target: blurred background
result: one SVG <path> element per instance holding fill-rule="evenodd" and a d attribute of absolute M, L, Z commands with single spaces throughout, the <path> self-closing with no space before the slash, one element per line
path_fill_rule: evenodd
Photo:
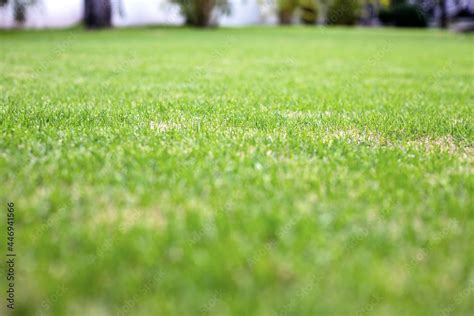
<path fill-rule="evenodd" d="M 474 0 L 71 0 L 67 1 L 55 0 L 0 0 L 0 28 L 64 28 L 83 23 L 87 28 L 121 27 L 144 25 L 189 25 L 201 27 L 216 26 L 241 26 L 267 24 L 346 25 L 413 27 L 435 27 L 448 28 L 458 31 L 474 31 Z"/>

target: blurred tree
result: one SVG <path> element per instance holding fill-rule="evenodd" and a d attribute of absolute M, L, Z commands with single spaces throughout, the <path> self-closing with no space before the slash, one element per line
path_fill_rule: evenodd
<path fill-rule="evenodd" d="M 360 13 L 360 2 L 357 0 L 332 0 L 329 4 L 327 14 L 327 23 L 331 25 L 355 25 L 359 19 Z"/>
<path fill-rule="evenodd" d="M 428 27 L 428 21 L 427 17 L 425 13 L 419 5 L 413 4 L 403 3 L 399 3 L 386 9 L 382 9 L 379 13 L 379 18 L 383 25 L 392 25 L 398 27 Z"/>
<path fill-rule="evenodd" d="M 439 18 L 438 23 L 439 27 L 444 28 L 448 26 L 447 0 L 418 0 L 414 1 L 400 0 L 391 0 L 391 7 L 395 7 L 398 5 L 406 5 L 413 4 L 419 6 L 420 10 L 420 15 L 423 15 L 427 17 L 434 17 L 435 11 L 435 7 L 437 7 L 439 14 Z M 457 7 L 461 1 L 457 0 L 453 0 L 452 4 Z"/>
<path fill-rule="evenodd" d="M 299 0 L 299 6 L 301 10 L 300 17 L 300 19 L 303 24 L 312 25 L 316 24 L 318 16 L 318 9 L 316 1 L 312 0 Z"/>
<path fill-rule="evenodd" d="M 442 28 L 446 28 L 448 23 L 447 11 L 446 0 L 439 0 L 439 4 L 440 16 L 439 26 Z"/>
<path fill-rule="evenodd" d="M 293 16 L 293 14 L 298 4 L 297 5 L 297 0 L 278 0 L 277 4 L 278 8 L 278 13 L 279 23 L 283 25 L 287 24 L 291 24 Z"/>
<path fill-rule="evenodd" d="M 206 27 L 212 24 L 212 14 L 216 8 L 222 12 L 220 13 L 229 14 L 231 9 L 227 0 L 171 0 L 180 6 L 181 13 L 182 13 L 186 20 L 186 24 L 199 27 Z"/>
<path fill-rule="evenodd" d="M 13 4 L 13 13 L 14 19 L 17 23 L 22 24 L 26 21 L 26 9 L 27 7 L 36 3 L 36 0 L 0 0 L 0 7 L 7 5 L 10 2 L 14 3 Z"/>
<path fill-rule="evenodd" d="M 112 11 L 111 4 L 111 0 L 85 0 L 84 5 L 84 18 L 85 26 L 90 29 L 97 28 L 107 28 L 112 26 L 111 19 Z"/>
<path fill-rule="evenodd" d="M 299 16 L 301 23 L 311 25 L 316 24 L 318 16 L 318 8 L 316 0 L 278 0 L 277 4 L 279 23 L 284 25 L 292 23 L 295 11 L 299 11 Z"/>

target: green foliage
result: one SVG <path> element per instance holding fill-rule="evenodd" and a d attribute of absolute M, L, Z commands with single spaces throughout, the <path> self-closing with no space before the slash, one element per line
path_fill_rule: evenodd
<path fill-rule="evenodd" d="M 204 27 L 208 26 L 212 23 L 211 19 L 215 9 L 219 11 L 224 14 L 230 14 L 230 7 L 227 0 L 171 0 L 179 5 L 182 13 L 186 20 L 186 24 L 199 27 Z"/>
<path fill-rule="evenodd" d="M 359 17 L 359 13 L 360 7 L 358 0 L 331 0 L 328 7 L 327 18 L 327 23 L 331 25 L 353 25 L 357 23 Z"/>
<path fill-rule="evenodd" d="M 393 25 L 399 27 L 427 27 L 428 23 L 426 15 L 420 7 L 416 5 L 406 4 L 396 4 L 387 9 L 380 10 L 379 17 L 380 21 L 385 25 Z"/>
<path fill-rule="evenodd" d="M 2 248 L 6 240 L 6 201 L 15 201 L 18 269 L 15 283 L 16 303 L 14 315 L 133 315 L 250 315 L 358 315 L 376 316 L 417 315 L 472 315 L 474 300 L 469 298 L 473 283 L 474 241 L 473 178 L 474 106 L 472 38 L 446 32 L 417 30 L 321 28 L 276 28 L 262 27 L 223 29 L 207 32 L 186 28 L 154 28 L 117 29 L 109 32 L 87 32 L 80 29 L 66 30 L 0 31 L 0 183 Z M 8 314 L 3 294 L 0 315 Z M 0 273 L 7 270 L 3 260 Z"/>
<path fill-rule="evenodd" d="M 301 22 L 304 24 L 312 25 L 316 23 L 318 16 L 318 9 L 315 0 L 299 0 L 300 16 Z"/>
<path fill-rule="evenodd" d="M 393 7 L 400 5 L 402 5 L 407 4 L 407 0 L 391 0 L 390 2 L 390 6 Z M 440 1 L 438 0 L 433 0 L 436 1 Z"/>
<path fill-rule="evenodd" d="M 291 24 L 294 12 L 298 5 L 298 0 L 278 0 L 278 12 L 279 20 L 280 24 Z"/>
<path fill-rule="evenodd" d="M 299 11 L 300 19 L 303 24 L 315 24 L 317 20 L 318 14 L 317 6 L 315 0 L 278 0 L 278 12 L 280 24 L 291 24 L 295 11 Z"/>

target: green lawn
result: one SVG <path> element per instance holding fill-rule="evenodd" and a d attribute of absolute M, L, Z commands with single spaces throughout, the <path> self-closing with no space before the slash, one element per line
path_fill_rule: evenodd
<path fill-rule="evenodd" d="M 474 150 L 474 37 L 431 30 L 278 28 L 198 30 L 171 28 L 149 28 L 88 32 L 79 29 L 59 31 L 0 31 L 0 140 L 1 256 L 5 259 L 7 202 L 14 201 L 16 217 L 16 315 L 311 315 L 472 315 L 474 308 Z M 2 274 L 0 283 L 2 307 L 4 311 L 7 282 Z"/>

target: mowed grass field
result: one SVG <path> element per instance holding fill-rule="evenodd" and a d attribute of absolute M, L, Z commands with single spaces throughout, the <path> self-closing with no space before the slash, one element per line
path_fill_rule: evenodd
<path fill-rule="evenodd" d="M 15 202 L 16 315 L 273 315 L 472 315 L 474 308 L 473 106 L 474 102 L 474 38 L 440 31 L 293 27 L 198 30 L 171 28 L 149 28 L 87 32 L 79 29 L 59 31 L 0 31 L 0 172 L 2 211 L 2 255 L 6 250 L 6 203 Z M 4 293 L 7 283 L 3 274 L 0 293 Z"/>

